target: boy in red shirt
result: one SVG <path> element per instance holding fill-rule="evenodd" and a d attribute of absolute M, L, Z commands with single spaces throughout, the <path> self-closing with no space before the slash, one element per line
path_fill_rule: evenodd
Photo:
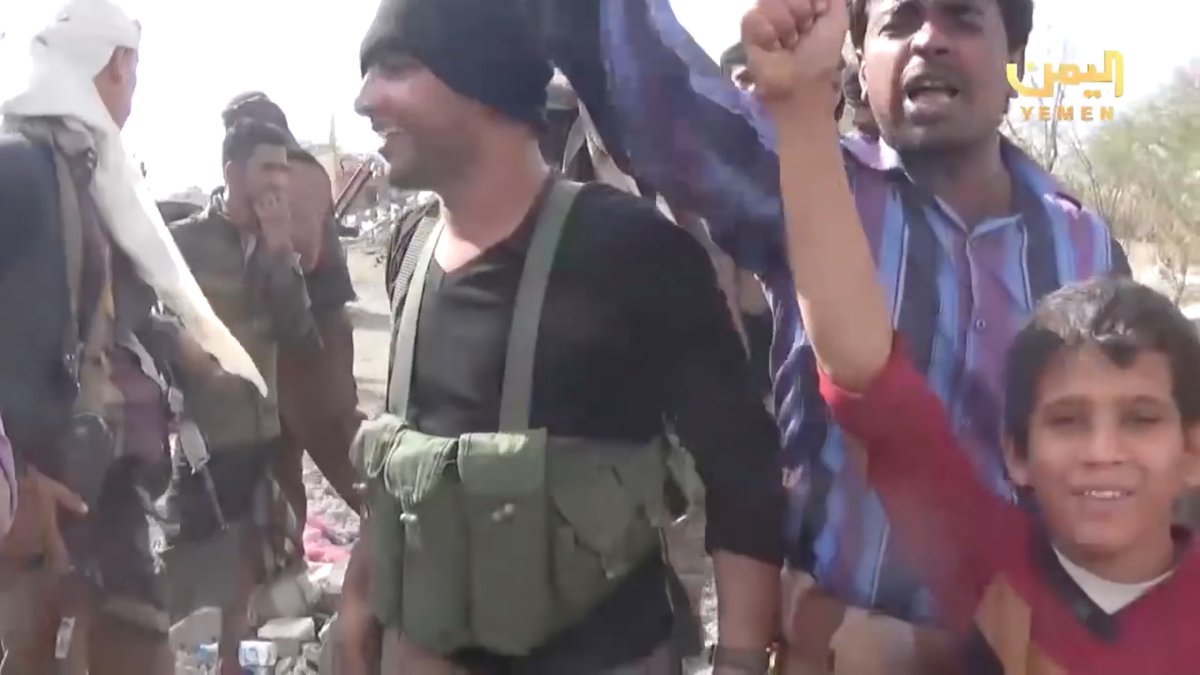
<path fill-rule="evenodd" d="M 837 64 L 847 25 L 842 0 L 758 0 L 742 24 L 755 89 L 777 123 L 789 257 L 805 324 L 822 371 L 821 390 L 837 422 L 865 448 L 867 477 L 881 496 L 904 551 L 934 591 L 946 624 L 963 637 L 963 671 L 975 675 L 1183 675 L 1200 672 L 1200 644 L 1193 627 L 1200 602 L 1200 554 L 1187 533 L 1172 526 L 1176 499 L 1197 482 L 1200 451 L 1200 341 L 1187 319 L 1164 297 L 1129 280 L 1099 280 L 1062 289 L 1045 298 L 1010 349 L 1005 411 L 1008 439 L 1004 456 L 1012 480 L 1028 498 L 1029 510 L 993 497 L 960 451 L 941 403 L 911 364 L 874 277 L 875 267 L 853 203 L 823 85 Z M 930 122 L 959 92 L 939 91 L 902 104 L 927 106 Z M 968 29 L 970 8 L 982 3 L 964 3 L 962 26 L 937 26 L 928 30 Z"/>

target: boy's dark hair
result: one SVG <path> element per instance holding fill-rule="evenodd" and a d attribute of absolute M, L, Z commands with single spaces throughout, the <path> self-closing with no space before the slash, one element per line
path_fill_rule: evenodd
<path fill-rule="evenodd" d="M 256 148 L 261 145 L 268 145 L 289 148 L 290 138 L 288 134 L 275 125 L 253 119 L 245 119 L 236 122 L 226 133 L 222 149 L 222 155 L 223 163 L 235 162 L 244 164 L 254 153 Z"/>
<path fill-rule="evenodd" d="M 744 47 L 741 43 L 737 43 L 724 51 L 720 58 L 720 68 L 722 72 L 726 77 L 730 77 L 734 67 L 747 64 L 747 55 Z"/>
<path fill-rule="evenodd" d="M 992 0 L 997 4 L 1006 30 L 1008 47 L 1011 52 L 1026 46 L 1032 29 L 1033 19 L 1033 0 Z M 849 4 L 849 17 L 851 41 L 856 50 L 862 50 L 865 39 L 870 5 L 875 0 L 847 0 Z"/>
<path fill-rule="evenodd" d="M 1099 347 L 1117 366 L 1128 366 L 1140 352 L 1153 351 L 1166 355 L 1170 365 L 1174 398 L 1184 426 L 1188 428 L 1200 420 L 1200 333 L 1170 300 L 1151 289 L 1124 277 L 1108 277 L 1067 286 L 1049 295 L 1040 302 L 1030 323 L 1018 333 L 1008 353 L 1005 411 L 1006 427 L 1022 457 L 1028 452 L 1029 430 L 1038 383 L 1053 359 L 1061 352 L 1086 346 Z"/>

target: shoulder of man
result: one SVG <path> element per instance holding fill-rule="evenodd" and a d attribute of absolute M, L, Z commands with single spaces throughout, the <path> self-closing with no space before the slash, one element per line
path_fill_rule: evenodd
<path fill-rule="evenodd" d="M 441 201 L 434 195 L 430 194 L 419 198 L 411 205 L 402 210 L 395 223 L 390 234 L 386 252 L 385 269 L 385 285 L 390 298 L 404 258 L 415 233 L 422 222 L 440 217 Z"/>
<path fill-rule="evenodd" d="M 1129 276 L 1132 272 L 1126 252 L 1109 225 L 1100 215 L 1085 206 L 1077 197 L 1062 190 L 1058 190 L 1048 196 L 1051 207 L 1058 212 L 1059 220 L 1065 227 L 1068 238 L 1083 245 L 1089 242 L 1092 250 L 1105 253 L 1095 259 L 1098 266 L 1092 269 L 1092 273 L 1101 274 L 1112 273 Z"/>
<path fill-rule="evenodd" d="M 684 256 L 707 262 L 708 256 L 702 244 L 690 233 L 670 220 L 653 201 L 604 184 L 594 182 L 586 184 L 580 193 L 570 215 L 570 239 L 579 241 L 585 245 L 581 247 L 582 254 L 604 258 L 615 255 L 629 260 L 653 263 Z"/>
<path fill-rule="evenodd" d="M 194 271 L 207 266 L 228 253 L 228 244 L 223 236 L 219 236 L 219 229 L 212 227 L 220 213 L 210 205 L 202 210 L 183 219 L 169 224 L 168 228 L 172 235 L 177 246 L 185 260 Z"/>
<path fill-rule="evenodd" d="M 0 134 L 0 205 L 0 250 L 0 263 L 7 262 L 7 258 L 17 253 L 22 242 L 47 224 L 37 222 L 40 214 L 50 220 L 57 209 L 58 191 L 56 171 L 51 146 L 31 139 L 20 133 L 4 132 Z"/>
<path fill-rule="evenodd" d="M 1059 190 L 1045 196 L 1049 207 L 1054 210 L 1071 233 L 1111 236 L 1108 224 L 1095 212 L 1084 205 L 1077 197 L 1063 190 Z"/>
<path fill-rule="evenodd" d="M 51 149 L 48 143 L 34 140 L 25 135 L 18 132 L 7 132 L 0 132 L 0 177 L 7 180 L 25 176 L 27 167 L 23 162 L 47 163 L 50 158 Z"/>
<path fill-rule="evenodd" d="M 339 238 L 339 223 L 332 218 L 327 218 L 322 230 L 322 244 L 316 266 L 304 275 L 313 310 L 317 312 L 339 309 L 357 298 L 350 274 L 347 257 Z"/>
<path fill-rule="evenodd" d="M 168 228 L 177 240 L 181 237 L 194 237 L 205 230 L 207 226 L 218 217 L 216 210 L 210 205 L 181 219 L 168 223 Z"/>
<path fill-rule="evenodd" d="M 6 206 L 0 214 L 13 214 L 13 204 L 26 204 L 47 193 L 57 191 L 57 181 L 51 145 L 33 140 L 20 133 L 2 132 L 0 136 L 0 198 Z"/>

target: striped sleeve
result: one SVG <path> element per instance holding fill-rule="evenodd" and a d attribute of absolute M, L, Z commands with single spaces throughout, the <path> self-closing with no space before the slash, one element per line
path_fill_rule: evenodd
<path fill-rule="evenodd" d="M 600 37 L 618 138 L 604 140 L 627 154 L 633 175 L 653 186 L 675 208 L 697 214 L 707 221 L 714 241 L 744 268 L 760 274 L 783 254 L 783 215 L 778 183 L 779 167 L 774 145 L 774 132 L 758 102 L 736 89 L 676 18 L 668 0 L 614 0 L 601 4 Z"/>
<path fill-rule="evenodd" d="M 7 533 L 16 511 L 17 503 L 17 482 L 12 447 L 4 431 L 2 418 L 0 421 L 0 539 Z"/>

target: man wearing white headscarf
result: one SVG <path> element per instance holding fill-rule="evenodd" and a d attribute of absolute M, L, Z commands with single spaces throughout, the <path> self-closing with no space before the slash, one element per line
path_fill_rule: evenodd
<path fill-rule="evenodd" d="M 266 387 L 253 361 L 213 312 L 165 227 L 155 202 L 143 185 L 144 177 L 138 172 L 121 142 L 120 130 L 129 116 L 136 80 L 137 54 L 141 28 L 110 0 L 69 0 L 52 25 L 40 32 L 32 42 L 32 72 L 27 89 L 0 105 L 6 128 L 18 128 L 32 119 L 51 117 L 61 119 L 65 126 L 84 135 L 95 155 L 96 166 L 91 192 L 117 246 L 131 258 L 137 272 L 179 318 L 202 349 L 214 357 L 226 372 L 247 378 L 266 394 Z M 95 82 L 102 72 L 113 65 L 118 74 L 102 83 Z"/>
<path fill-rule="evenodd" d="M 111 0 L 70 0 L 30 43 L 31 69 L 25 88 L 0 102 L 0 316 L 0 408 L 16 459 L 21 499 L 12 531 L 0 548 L 0 637 L 7 653 L 0 673 L 168 674 L 174 670 L 166 639 L 169 621 L 150 543 L 149 506 L 170 475 L 169 430 L 180 421 L 181 402 L 173 375 L 202 378 L 220 369 L 249 381 L 265 394 L 265 384 L 252 359 L 213 312 L 181 256 L 121 142 L 120 131 L 131 113 L 141 28 Z M 154 310 L 160 301 L 171 314 L 170 318 Z"/>

